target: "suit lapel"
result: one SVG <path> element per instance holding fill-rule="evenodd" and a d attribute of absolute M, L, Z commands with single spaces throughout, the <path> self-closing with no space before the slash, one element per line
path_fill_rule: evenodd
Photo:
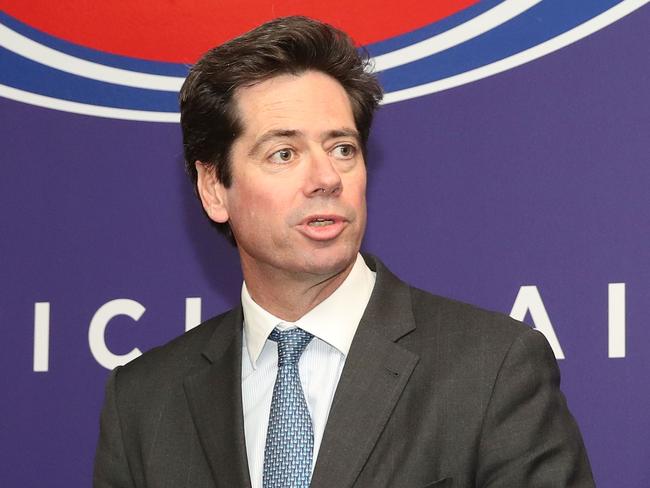
<path fill-rule="evenodd" d="M 229 313 L 215 331 L 203 352 L 205 366 L 187 376 L 184 385 L 192 417 L 201 443 L 209 463 L 217 488 L 251 487 L 245 447 L 241 392 L 242 310 L 238 307 Z"/>
<path fill-rule="evenodd" d="M 412 312 L 409 288 L 379 263 L 370 260 L 369 266 L 377 269 L 377 281 L 370 301 L 354 337 L 330 412 L 312 479 L 311 488 L 344 488 L 352 486 L 367 460 L 411 375 L 419 357 L 395 342 L 415 328 Z"/>

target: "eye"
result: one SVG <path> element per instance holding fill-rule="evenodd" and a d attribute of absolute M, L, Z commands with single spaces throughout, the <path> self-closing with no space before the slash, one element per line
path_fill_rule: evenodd
<path fill-rule="evenodd" d="M 332 156 L 338 159 L 344 159 L 344 160 L 353 158 L 356 154 L 357 150 L 355 146 L 351 144 L 346 143 L 344 144 L 340 144 L 334 147 L 331 152 Z"/>
<path fill-rule="evenodd" d="M 283 164 L 287 163 L 291 161 L 295 158 L 295 153 L 293 149 L 288 148 L 284 148 L 275 152 L 270 156 L 269 160 L 274 163 L 279 164 Z"/>

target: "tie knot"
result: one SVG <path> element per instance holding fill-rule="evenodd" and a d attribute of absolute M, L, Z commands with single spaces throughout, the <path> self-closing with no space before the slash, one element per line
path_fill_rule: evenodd
<path fill-rule="evenodd" d="M 282 331 L 276 328 L 271 333 L 269 338 L 278 343 L 278 362 L 279 366 L 290 365 L 296 365 L 305 348 L 313 337 L 311 334 L 299 328 Z"/>

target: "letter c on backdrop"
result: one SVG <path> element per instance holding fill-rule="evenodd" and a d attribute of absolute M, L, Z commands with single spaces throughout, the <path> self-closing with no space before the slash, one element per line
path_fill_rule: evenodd
<path fill-rule="evenodd" d="M 94 315 L 90 323 L 88 333 L 88 339 L 91 352 L 99 364 L 108 369 L 112 369 L 116 367 L 124 364 L 136 358 L 142 354 L 138 348 L 134 348 L 126 354 L 120 355 L 112 353 L 108 348 L 105 341 L 105 331 L 110 320 L 119 315 L 125 315 L 136 321 L 140 318 L 145 311 L 145 307 L 138 302 L 130 299 L 115 299 L 106 303 L 99 308 Z"/>

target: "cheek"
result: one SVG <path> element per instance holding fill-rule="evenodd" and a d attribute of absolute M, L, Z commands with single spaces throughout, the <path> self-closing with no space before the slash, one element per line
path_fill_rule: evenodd
<path fill-rule="evenodd" d="M 233 206 L 235 211 L 232 220 L 237 221 L 236 226 L 239 224 L 240 230 L 252 234 L 262 234 L 277 226 L 283 215 L 283 210 L 286 210 L 287 206 L 278 201 L 277 195 L 265 188 L 256 187 L 254 188 L 249 188 L 244 192 L 240 192 L 236 201 Z"/>
<path fill-rule="evenodd" d="M 366 194 L 366 185 L 365 170 L 363 173 L 350 180 L 347 185 L 347 189 L 349 189 L 348 195 L 349 201 L 359 208 L 361 207 L 365 208 Z"/>

